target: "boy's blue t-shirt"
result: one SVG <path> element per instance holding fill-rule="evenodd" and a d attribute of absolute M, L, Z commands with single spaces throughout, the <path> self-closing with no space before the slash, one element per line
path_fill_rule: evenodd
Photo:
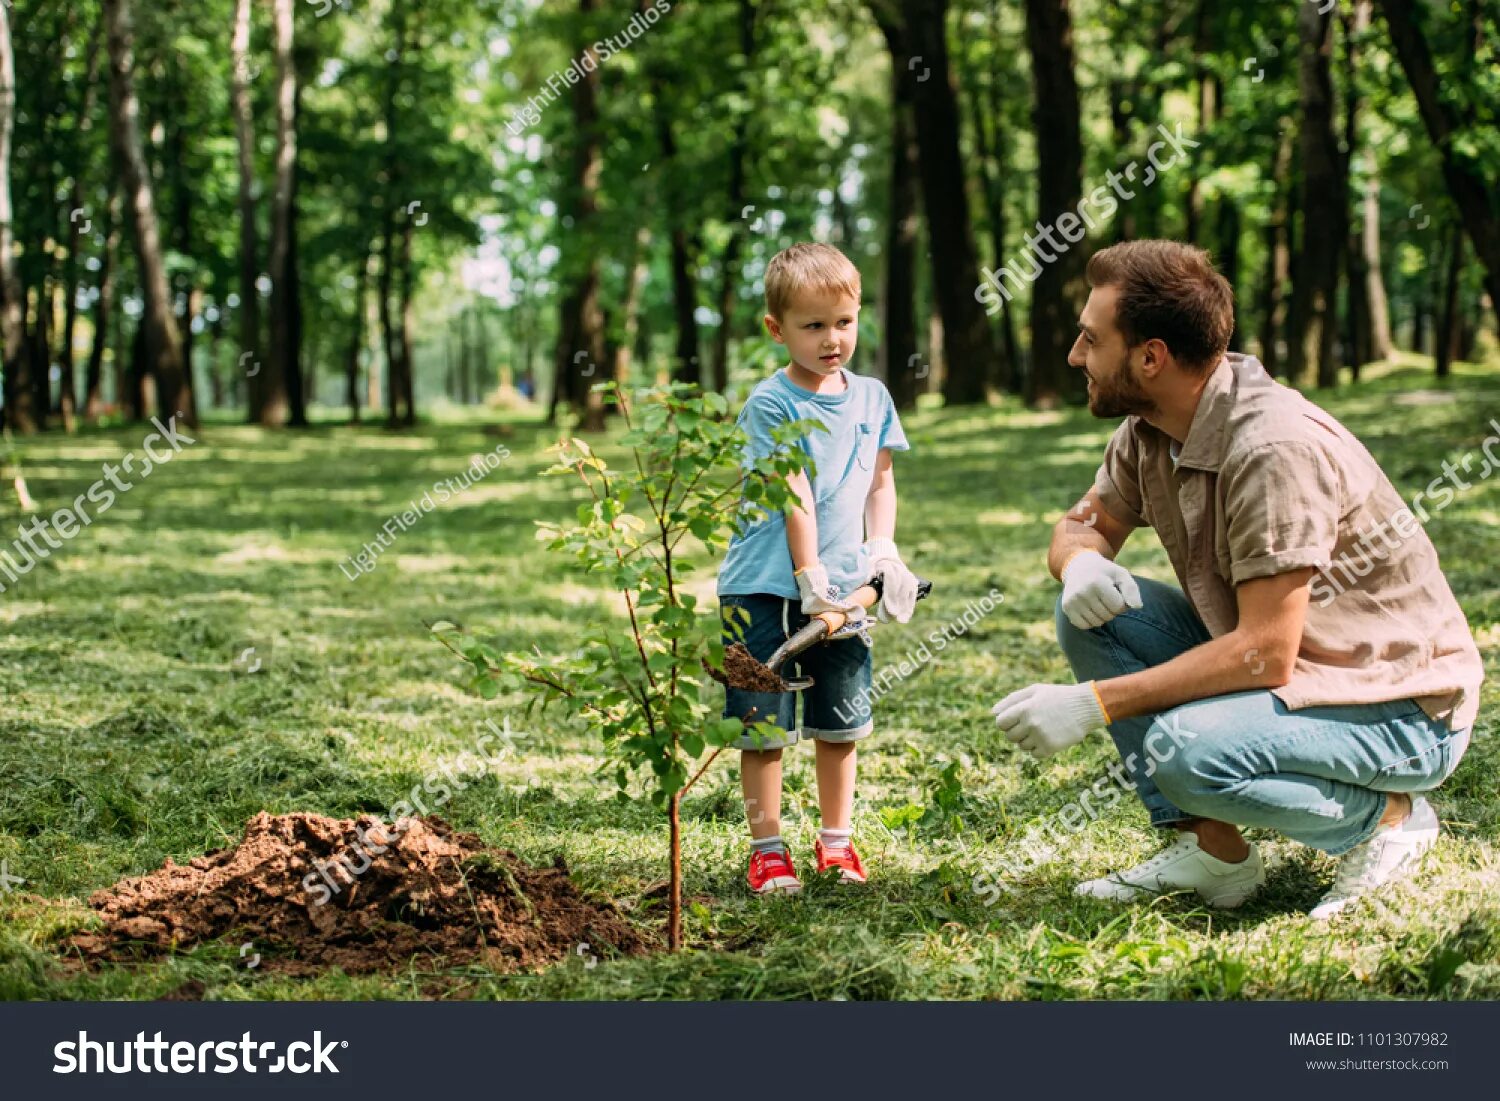
<path fill-rule="evenodd" d="M 820 559 L 832 584 L 846 595 L 870 578 L 864 550 L 864 508 L 872 482 L 880 449 L 910 449 L 890 394 L 879 380 L 843 370 L 847 388 L 836 394 L 813 393 L 789 381 L 783 368 L 756 386 L 736 420 L 748 437 L 747 461 L 764 457 L 774 450 L 773 427 L 796 420 L 820 420 L 829 431 L 808 433 L 802 444 L 817 468 L 810 482 L 815 504 Z M 799 598 L 783 514 L 776 512 L 733 537 L 717 579 L 718 595 L 770 594 L 792 599 Z"/>

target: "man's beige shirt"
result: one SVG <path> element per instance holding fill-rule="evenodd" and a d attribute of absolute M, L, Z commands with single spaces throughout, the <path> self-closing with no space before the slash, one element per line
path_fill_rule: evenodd
<path fill-rule="evenodd" d="M 1106 510 L 1123 523 L 1154 528 L 1191 605 L 1214 638 L 1235 629 L 1238 613 L 1234 587 L 1240 582 L 1310 567 L 1315 568 L 1301 646 L 1289 684 L 1272 690 L 1291 709 L 1322 705 L 1372 703 L 1411 698 L 1456 731 L 1473 726 L 1477 713 L 1483 665 L 1468 624 L 1442 572 L 1431 540 L 1364 446 L 1331 415 L 1269 376 L 1256 358 L 1230 353 L 1211 373 L 1174 468 L 1169 436 L 1137 417 L 1128 417 L 1112 436 L 1094 486 Z"/>

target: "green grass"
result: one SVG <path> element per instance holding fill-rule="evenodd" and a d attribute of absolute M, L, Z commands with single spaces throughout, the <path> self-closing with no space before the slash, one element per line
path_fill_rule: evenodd
<path fill-rule="evenodd" d="M 88 894 L 119 879 L 232 842 L 255 811 L 384 812 L 434 766 L 472 746 L 487 716 L 531 735 L 484 786 L 472 785 L 440 810 L 451 821 L 538 863 L 561 852 L 584 888 L 613 898 L 644 927 L 660 929 L 666 828 L 646 802 L 617 803 L 588 731 L 555 713 L 528 721 L 518 698 L 483 702 L 464 691 L 456 659 L 427 635 L 423 620 L 450 618 L 507 648 L 565 652 L 582 621 L 615 616 L 611 600 L 535 540 L 533 520 L 568 518 L 575 485 L 539 477 L 549 433 L 531 425 L 437 424 L 408 435 L 334 425 L 292 435 L 218 423 L 0 599 L 0 856 L 26 884 L 0 898 L 0 998 L 155 998 L 196 978 L 218 999 L 412 998 L 434 991 L 485 998 L 1500 998 L 1500 756 L 1495 743 L 1494 643 L 1500 635 L 1500 490 L 1493 479 L 1463 494 L 1428 526 L 1491 670 L 1470 755 L 1436 801 L 1449 829 L 1417 879 L 1325 928 L 1303 916 L 1332 874 L 1328 857 L 1265 834 L 1271 886 L 1243 910 L 1222 916 L 1175 897 L 1128 909 L 1072 898 L 1072 882 L 1142 856 L 1155 846 L 1139 808 L 1125 801 L 1075 835 L 1016 892 L 988 909 L 968 885 L 1038 819 L 1057 811 L 1104 772 L 1107 738 L 1042 764 L 1016 753 L 995 733 L 988 705 L 1024 683 L 1069 676 L 1050 629 L 1056 589 L 1043 564 L 1049 525 L 1089 484 L 1110 426 L 1076 410 L 1039 414 L 1006 408 L 919 412 L 906 420 L 914 451 L 898 460 L 901 546 L 938 588 L 912 625 L 881 627 L 877 672 L 995 587 L 1005 602 L 877 703 L 877 733 L 863 748 L 855 827 L 873 882 L 857 891 L 814 882 L 800 899 L 752 900 L 743 888 L 744 830 L 733 761 L 717 763 L 685 804 L 686 951 L 589 967 L 579 958 L 539 975 L 505 976 L 414 961 L 399 976 L 295 980 L 239 969 L 233 945 L 205 947 L 161 963 L 86 973 L 62 966 L 56 936 L 89 925 Z M 1362 438 L 1407 497 L 1483 438 L 1500 410 L 1500 374 L 1470 368 L 1439 392 L 1411 366 L 1324 400 Z M 70 501 L 144 434 L 132 428 L 25 442 L 29 485 L 46 510 Z M 499 470 L 400 537 L 372 574 L 351 583 L 338 568 L 394 511 L 503 441 L 514 453 Z M 797 854 L 809 855 L 817 817 L 809 751 L 788 753 L 787 829 Z M 1122 557 L 1133 569 L 1168 580 L 1166 559 L 1150 533 L 1139 534 Z M 879 812 L 933 804 L 943 792 L 953 811 L 892 832 Z M 263 667 L 251 675 L 234 663 L 251 646 Z M 710 595 L 713 569 L 701 569 L 695 585 Z M 960 793 L 941 775 L 956 760 Z"/>

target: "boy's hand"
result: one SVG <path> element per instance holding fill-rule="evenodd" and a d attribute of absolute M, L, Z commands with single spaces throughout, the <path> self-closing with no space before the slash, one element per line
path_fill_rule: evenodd
<path fill-rule="evenodd" d="M 837 612 L 849 618 L 863 618 L 864 609 L 843 595 L 829 581 L 826 569 L 820 562 L 796 572 L 794 576 L 801 598 L 801 611 L 809 616 L 827 612 Z"/>
<path fill-rule="evenodd" d="M 878 614 L 880 621 L 894 620 L 901 623 L 907 623 L 912 616 L 917 598 L 918 580 L 901 558 L 895 543 L 888 537 L 878 537 L 865 542 L 872 575 L 883 575 L 883 592 Z"/>
<path fill-rule="evenodd" d="M 1039 759 L 1048 757 L 1083 740 L 1091 729 L 1106 725 L 1106 717 L 1097 697 L 1093 681 L 1075 685 L 1035 684 L 1012 693 L 994 705 L 992 710 L 998 726 L 1006 738 Z"/>
<path fill-rule="evenodd" d="M 1062 570 L 1063 591 L 1060 604 L 1071 625 L 1081 630 L 1098 628 L 1129 608 L 1142 608 L 1142 598 L 1136 581 L 1126 569 L 1094 550 L 1086 550 L 1074 554 Z"/>

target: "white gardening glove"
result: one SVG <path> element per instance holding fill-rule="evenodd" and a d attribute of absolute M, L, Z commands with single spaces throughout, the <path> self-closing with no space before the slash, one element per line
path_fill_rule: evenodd
<path fill-rule="evenodd" d="M 902 623 L 909 622 L 917 600 L 918 580 L 902 560 L 895 543 L 888 537 L 877 537 L 867 541 L 864 546 L 867 553 L 872 577 L 880 574 L 883 578 L 882 596 L 877 617 L 883 622 L 893 620 Z"/>
<path fill-rule="evenodd" d="M 1098 628 L 1129 608 L 1140 609 L 1143 605 L 1138 585 L 1129 572 L 1097 551 L 1089 550 L 1077 553 L 1069 560 L 1062 573 L 1063 590 L 1061 600 L 1063 611 L 1071 624 L 1080 630 Z"/>
<path fill-rule="evenodd" d="M 992 710 L 998 726 L 1010 741 L 1039 759 L 1048 757 L 1083 740 L 1089 730 L 1106 725 L 1107 719 L 1091 681 L 1077 685 L 1035 684 L 1012 693 L 995 704 Z"/>
<path fill-rule="evenodd" d="M 829 581 L 826 569 L 820 562 L 795 572 L 794 576 L 801 598 L 801 611 L 809 616 L 827 612 L 838 612 L 850 620 L 864 619 L 865 609 L 843 595 Z"/>

